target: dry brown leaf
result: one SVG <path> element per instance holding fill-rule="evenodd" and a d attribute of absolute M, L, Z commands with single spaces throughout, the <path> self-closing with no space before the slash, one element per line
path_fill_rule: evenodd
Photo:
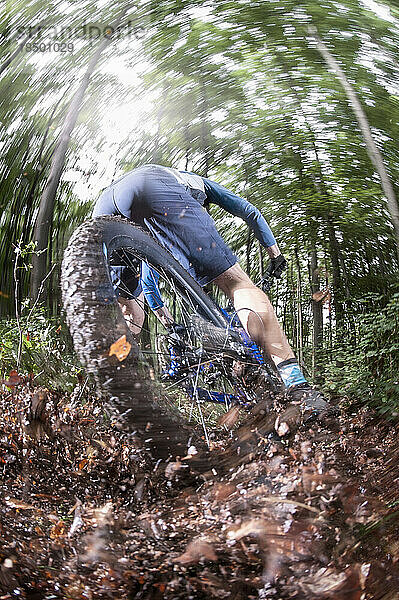
<path fill-rule="evenodd" d="M 229 531 L 227 535 L 230 539 L 239 540 L 244 537 L 248 535 L 260 536 L 266 533 L 266 524 L 264 520 L 258 519 L 251 519 L 238 527 L 238 529 L 233 529 Z"/>
<path fill-rule="evenodd" d="M 210 543 L 204 540 L 198 539 L 190 542 L 187 547 L 185 552 L 173 561 L 182 564 L 189 564 L 198 563 L 202 559 L 213 561 L 217 561 L 217 557 Z"/>
<path fill-rule="evenodd" d="M 325 289 L 318 291 L 312 294 L 312 299 L 317 302 L 319 302 L 323 300 L 324 302 L 327 301 L 330 294 L 329 288 L 325 288 Z"/>
<path fill-rule="evenodd" d="M 43 390 L 39 390 L 34 393 L 31 400 L 31 408 L 32 418 L 45 421 L 48 416 L 46 410 L 46 403 L 48 399 L 47 393 Z"/>
<path fill-rule="evenodd" d="M 215 486 L 214 493 L 214 497 L 216 501 L 222 501 L 226 499 L 233 494 L 236 490 L 236 486 L 230 483 L 220 483 Z"/>
<path fill-rule="evenodd" d="M 67 534 L 67 526 L 65 522 L 61 520 L 59 520 L 52 528 L 50 532 L 50 537 L 53 538 L 61 537 Z"/>
<path fill-rule="evenodd" d="M 127 340 L 125 335 L 123 335 L 115 342 L 110 346 L 109 352 L 109 356 L 115 355 L 120 362 L 126 359 L 130 352 L 131 348 L 131 344 Z"/>
<path fill-rule="evenodd" d="M 325 600 L 340 600 L 344 598 L 347 600 L 360 600 L 364 587 L 364 577 L 361 576 L 359 565 L 356 565 L 340 572 L 332 568 L 321 568 L 310 578 L 306 581 L 299 584 L 305 593 L 312 594 L 312 597 Z"/>
<path fill-rule="evenodd" d="M 167 479 L 173 479 L 179 470 L 180 471 L 183 467 L 187 466 L 182 464 L 179 460 L 175 462 L 169 462 L 166 467 L 165 470 L 165 475 Z"/>
<path fill-rule="evenodd" d="M 239 417 L 240 412 L 240 408 L 237 406 L 233 406 L 224 414 L 220 417 L 218 421 L 218 425 L 224 426 L 228 429 L 229 429 L 233 428 L 237 421 Z"/>
<path fill-rule="evenodd" d="M 14 498 L 10 498 L 5 500 L 5 502 L 9 507 L 25 510 L 31 510 L 36 508 L 32 505 L 24 502 L 20 500 Z"/>
<path fill-rule="evenodd" d="M 24 383 L 25 379 L 19 375 L 18 374 L 16 370 L 12 370 L 9 374 L 8 380 L 1 379 L 1 383 L 8 387 L 12 389 L 18 385 Z"/>

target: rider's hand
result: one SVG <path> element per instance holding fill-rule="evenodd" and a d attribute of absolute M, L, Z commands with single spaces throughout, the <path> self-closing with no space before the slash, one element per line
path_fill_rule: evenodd
<path fill-rule="evenodd" d="M 266 272 L 270 277 L 274 277 L 280 279 L 283 272 L 287 265 L 287 261 L 281 253 L 278 257 L 271 258 L 270 262 L 266 270 Z"/>
<path fill-rule="evenodd" d="M 168 323 L 167 329 L 171 332 L 179 336 L 179 337 L 183 337 L 186 331 L 186 328 L 182 325 L 178 323 L 174 322 L 169 324 Z"/>

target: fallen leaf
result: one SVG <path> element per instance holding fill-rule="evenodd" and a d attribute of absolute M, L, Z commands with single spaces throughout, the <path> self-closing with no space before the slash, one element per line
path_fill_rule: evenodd
<path fill-rule="evenodd" d="M 226 499 L 233 494 L 236 490 L 236 486 L 230 483 L 220 483 L 216 485 L 216 489 L 214 491 L 214 497 L 216 501 L 222 501 Z"/>
<path fill-rule="evenodd" d="M 16 370 L 11 370 L 13 371 L 10 371 L 8 380 L 1 380 L 1 383 L 12 389 L 16 386 L 21 384 L 24 383 L 25 379 L 19 375 L 18 374 Z"/>
<path fill-rule="evenodd" d="M 109 356 L 115 355 L 120 362 L 124 360 L 129 355 L 131 348 L 131 344 L 127 340 L 125 335 L 123 335 L 115 342 L 110 346 L 109 352 Z"/>
<path fill-rule="evenodd" d="M 83 469 L 88 462 L 89 462 L 88 459 L 84 458 L 86 459 L 82 459 L 79 463 L 79 467 L 78 465 L 79 471 L 83 470 Z"/>
<path fill-rule="evenodd" d="M 52 528 L 50 532 L 50 536 L 51 538 L 55 538 L 64 536 L 67 532 L 67 526 L 65 522 L 61 520 L 59 520 Z"/>
<path fill-rule="evenodd" d="M 31 408 L 32 418 L 44 421 L 46 420 L 48 416 L 46 410 L 46 403 L 48 399 L 47 393 L 43 390 L 39 390 L 33 394 L 31 401 Z"/>
<path fill-rule="evenodd" d="M 238 406 L 234 406 L 231 408 L 224 414 L 218 419 L 218 425 L 223 426 L 224 426 L 228 429 L 230 429 L 234 426 L 238 419 L 240 414 L 240 409 Z"/>
<path fill-rule="evenodd" d="M 258 536 L 263 535 L 266 531 L 266 526 L 264 521 L 260 519 L 252 519 L 246 522 L 245 522 L 236 529 L 230 530 L 227 535 L 229 539 L 239 540 L 244 537 L 248 535 L 253 535 Z"/>
<path fill-rule="evenodd" d="M 301 420 L 301 415 L 300 408 L 295 405 L 288 405 L 282 414 L 277 416 L 275 423 L 275 429 L 279 436 L 282 437 L 286 435 L 296 429 L 299 424 Z"/>
<path fill-rule="evenodd" d="M 202 559 L 213 561 L 217 561 L 217 557 L 210 543 L 204 540 L 197 539 L 192 541 L 189 543 L 185 552 L 173 561 L 182 564 L 189 564 L 198 563 Z"/>
<path fill-rule="evenodd" d="M 340 572 L 332 568 L 321 568 L 312 577 L 299 584 L 303 591 L 315 598 L 330 600 L 340 600 L 344 598 L 347 600 L 360 600 L 364 586 L 364 579 L 361 575 L 359 565 L 356 565 Z"/>
<path fill-rule="evenodd" d="M 33 505 L 29 504 L 17 499 L 13 498 L 5 499 L 5 503 L 10 507 L 24 510 L 31 510 L 36 508 Z"/>

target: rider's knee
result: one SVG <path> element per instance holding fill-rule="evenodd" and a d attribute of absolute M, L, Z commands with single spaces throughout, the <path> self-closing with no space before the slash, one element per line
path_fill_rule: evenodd
<path fill-rule="evenodd" d="M 230 295 L 236 290 L 243 287 L 255 287 L 253 283 L 246 273 L 243 270 L 238 263 L 237 263 L 228 269 L 214 280 L 214 283 L 220 287 L 224 292 Z"/>

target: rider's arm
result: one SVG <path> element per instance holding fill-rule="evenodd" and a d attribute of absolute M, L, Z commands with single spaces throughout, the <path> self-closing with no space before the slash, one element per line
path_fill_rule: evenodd
<path fill-rule="evenodd" d="M 234 194 L 230 191 L 219 184 L 206 178 L 202 178 L 205 186 L 205 191 L 209 202 L 216 204 L 224 209 L 231 214 L 242 218 L 254 232 L 255 236 L 267 250 L 270 257 L 277 256 L 280 252 L 273 234 L 268 224 L 258 209 L 246 200 Z"/>
<path fill-rule="evenodd" d="M 159 277 L 158 273 L 149 267 L 147 263 L 143 261 L 141 267 L 141 280 L 143 291 L 150 308 L 154 311 L 163 307 L 164 303 L 162 299 L 158 285 Z"/>
<path fill-rule="evenodd" d="M 162 299 L 158 285 L 159 277 L 158 273 L 150 267 L 144 262 L 142 262 L 141 273 L 141 282 L 144 294 L 150 307 L 161 323 L 166 327 L 174 323 L 173 317 L 164 303 Z"/>

